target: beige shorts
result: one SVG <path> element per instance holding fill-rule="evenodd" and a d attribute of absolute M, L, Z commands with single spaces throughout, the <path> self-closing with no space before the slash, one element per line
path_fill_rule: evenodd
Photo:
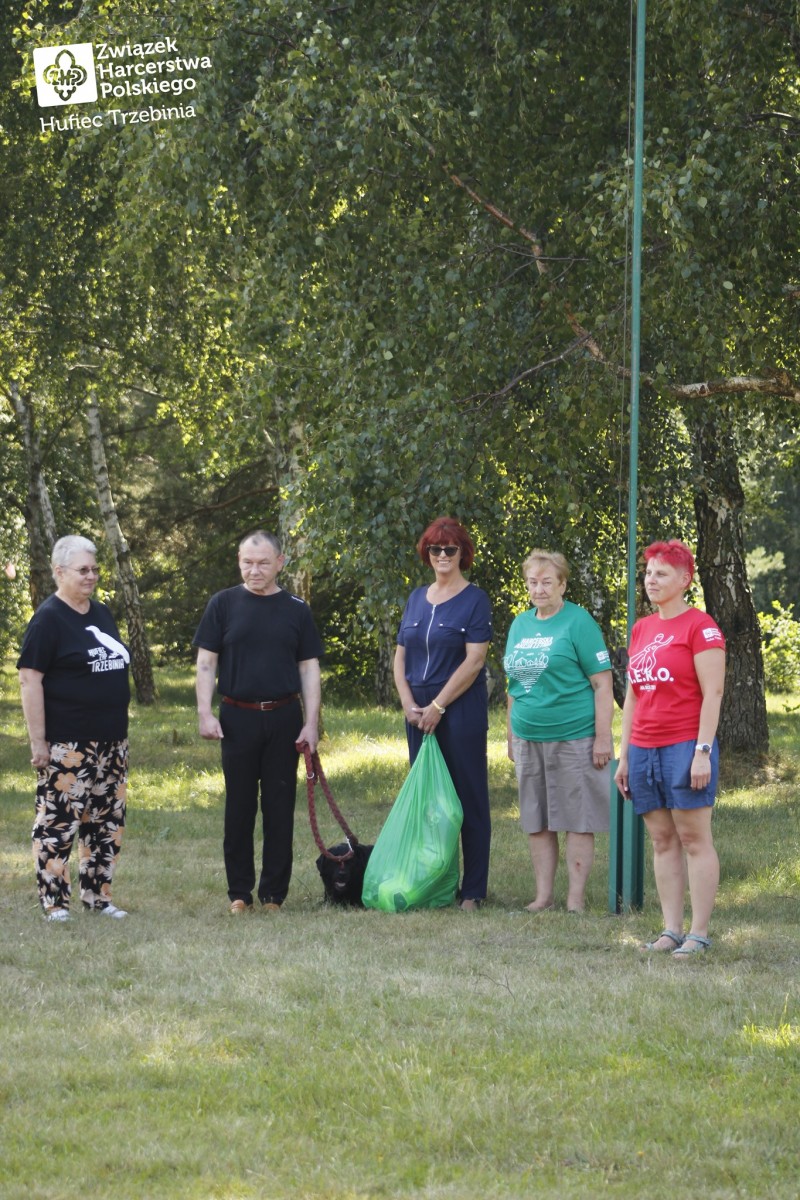
<path fill-rule="evenodd" d="M 545 831 L 564 831 L 580 833 L 600 833 L 609 831 L 611 775 L 610 764 L 600 769 L 595 768 L 592 761 L 593 737 L 557 742 L 533 742 L 512 735 L 512 745 L 519 792 L 520 820 L 523 831 L 529 834 Z"/>

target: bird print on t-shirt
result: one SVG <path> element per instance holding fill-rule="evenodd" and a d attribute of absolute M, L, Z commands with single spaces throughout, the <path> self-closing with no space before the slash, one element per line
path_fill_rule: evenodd
<path fill-rule="evenodd" d="M 94 625 L 89 625 L 85 627 L 88 632 L 92 633 L 97 641 L 103 646 L 111 652 L 113 657 L 121 657 L 127 665 L 130 661 L 130 656 L 126 647 L 120 642 Z"/>

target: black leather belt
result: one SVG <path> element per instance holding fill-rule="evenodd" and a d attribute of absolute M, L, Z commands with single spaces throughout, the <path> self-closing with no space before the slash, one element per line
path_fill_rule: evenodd
<path fill-rule="evenodd" d="M 299 693 L 295 693 L 277 700 L 267 700 L 250 702 L 237 700 L 224 696 L 220 696 L 221 702 L 237 707 L 265 712 L 271 711 L 289 704 L 300 699 Z"/>

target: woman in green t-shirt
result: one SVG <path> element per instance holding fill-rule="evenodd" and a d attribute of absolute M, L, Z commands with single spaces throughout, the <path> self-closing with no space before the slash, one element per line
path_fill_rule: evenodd
<path fill-rule="evenodd" d="M 521 826 L 528 836 L 537 892 L 527 911 L 536 912 L 554 907 L 554 882 L 559 856 L 559 832 L 565 832 L 568 876 L 567 910 L 583 911 L 586 884 L 594 856 L 594 834 L 609 829 L 610 766 L 613 750 L 611 731 L 614 704 L 610 658 L 598 625 L 586 610 L 564 599 L 570 569 L 563 555 L 536 549 L 523 563 L 523 573 L 533 607 L 515 618 L 508 635 L 504 664 L 508 679 L 508 756 L 515 764 L 519 793 Z"/>

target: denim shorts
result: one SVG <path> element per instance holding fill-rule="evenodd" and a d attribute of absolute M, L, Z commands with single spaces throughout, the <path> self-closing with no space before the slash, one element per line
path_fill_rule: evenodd
<path fill-rule="evenodd" d="M 696 739 L 653 749 L 640 748 L 632 744 L 628 748 L 629 795 L 636 813 L 640 815 L 659 809 L 695 809 L 713 806 L 715 798 L 719 767 L 719 748 L 715 739 L 711 753 L 711 776 L 708 784 L 702 789 L 692 789 L 690 775 L 697 744 Z"/>

